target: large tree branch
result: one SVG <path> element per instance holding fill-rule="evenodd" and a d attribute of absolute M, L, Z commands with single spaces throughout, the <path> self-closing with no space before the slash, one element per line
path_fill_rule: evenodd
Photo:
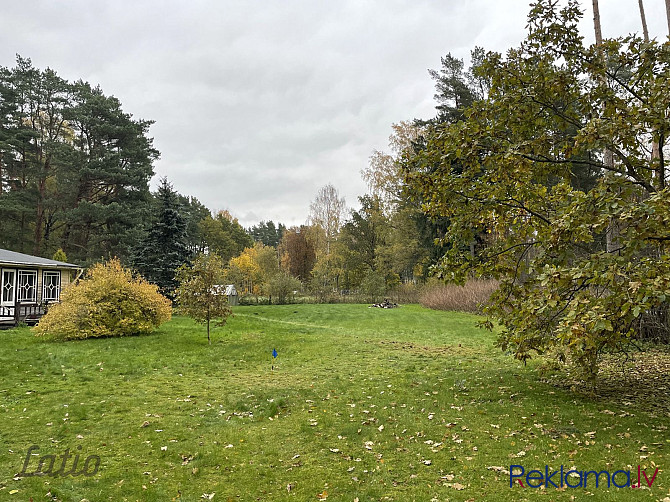
<path fill-rule="evenodd" d="M 516 209 L 520 209 L 537 218 L 546 224 L 551 226 L 551 222 L 549 219 L 535 211 L 530 209 L 520 201 L 511 197 L 507 200 L 493 199 L 485 199 L 474 197 L 458 191 L 454 190 L 450 192 L 467 200 L 479 202 L 487 202 Z"/>

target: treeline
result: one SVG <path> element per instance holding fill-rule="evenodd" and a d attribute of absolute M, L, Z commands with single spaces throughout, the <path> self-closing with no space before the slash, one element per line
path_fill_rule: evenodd
<path fill-rule="evenodd" d="M 399 155 L 417 138 L 421 127 L 406 122 L 394 126 L 390 153 L 374 152 L 363 174 L 370 186 L 370 193 L 359 197 L 360 209 L 350 212 L 334 187 L 326 184 L 314 197 L 306 224 L 289 228 L 266 220 L 245 230 L 227 210 L 214 214 L 195 198 L 177 193 L 166 178 L 152 195 L 148 185 L 154 173 L 153 164 L 159 155 L 148 132 L 152 121 L 136 119 L 123 110 L 119 100 L 84 81 L 68 82 L 51 69 L 39 70 L 28 59 L 17 56 L 16 67 L 0 69 L 0 247 L 46 257 L 54 256 L 84 265 L 116 257 L 162 287 L 163 293 L 172 294 L 176 269 L 202 251 L 216 253 L 228 264 L 227 279 L 243 293 L 284 301 L 295 291 L 313 295 L 323 301 L 342 295 L 360 293 L 375 298 L 402 284 L 425 280 L 430 266 L 441 253 L 434 239 L 440 236 L 440 225 L 428 220 L 403 183 L 398 168 Z"/>

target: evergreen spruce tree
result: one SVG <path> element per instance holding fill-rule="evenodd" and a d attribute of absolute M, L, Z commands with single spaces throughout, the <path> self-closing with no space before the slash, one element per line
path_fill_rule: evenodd
<path fill-rule="evenodd" d="M 154 216 L 151 227 L 147 229 L 145 236 L 137 246 L 133 255 L 133 264 L 137 271 L 150 281 L 158 285 L 162 293 L 172 299 L 177 285 L 175 275 L 178 268 L 189 263 L 191 256 L 187 241 L 187 223 L 182 213 L 182 205 L 178 195 L 166 178 L 162 178 L 161 183 L 155 195 L 155 203 Z"/>

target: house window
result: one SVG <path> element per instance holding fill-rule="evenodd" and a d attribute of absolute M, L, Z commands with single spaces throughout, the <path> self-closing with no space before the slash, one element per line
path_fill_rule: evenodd
<path fill-rule="evenodd" d="M 43 274 L 43 297 L 42 295 L 43 302 L 56 302 L 59 300 L 60 288 L 60 282 L 61 276 L 60 272 L 56 271 L 44 271 Z"/>
<path fill-rule="evenodd" d="M 37 299 L 36 295 L 37 291 L 37 271 L 25 271 L 23 270 L 18 272 L 18 294 L 17 298 L 19 302 L 31 302 L 35 303 Z"/>
<path fill-rule="evenodd" d="M 2 270 L 2 293 L 0 305 L 7 305 L 9 306 L 14 305 L 15 276 L 16 272 L 15 270 Z"/>

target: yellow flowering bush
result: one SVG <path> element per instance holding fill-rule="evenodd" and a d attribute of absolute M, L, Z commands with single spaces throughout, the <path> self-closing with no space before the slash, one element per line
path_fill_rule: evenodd
<path fill-rule="evenodd" d="M 171 302 L 158 292 L 158 287 L 139 277 L 134 277 L 131 272 L 123 267 L 118 259 L 113 259 L 105 263 L 96 264 L 88 272 L 85 278 L 70 286 L 61 293 L 61 303 L 50 306 L 48 312 L 34 329 L 35 335 L 60 340 L 84 339 L 98 337 L 116 337 L 150 333 L 161 324 L 171 319 Z"/>

